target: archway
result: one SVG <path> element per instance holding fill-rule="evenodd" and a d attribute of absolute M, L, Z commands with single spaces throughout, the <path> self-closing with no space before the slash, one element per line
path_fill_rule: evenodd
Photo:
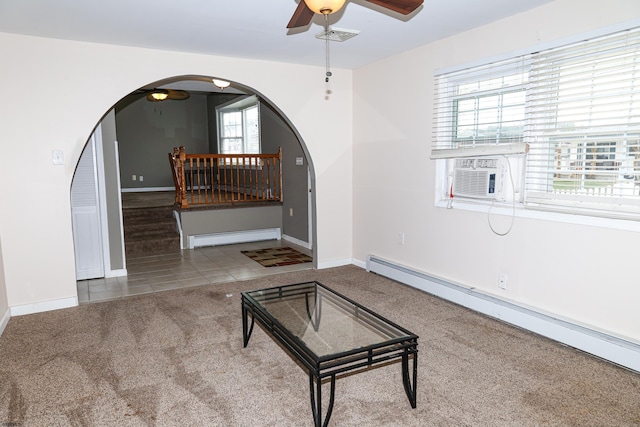
<path fill-rule="evenodd" d="M 155 139 L 156 148 L 160 153 L 159 167 L 167 170 L 166 155 L 175 146 L 192 144 L 193 135 L 186 135 L 186 130 L 205 135 L 205 141 L 210 151 L 216 144 L 210 144 L 217 133 L 211 127 L 212 107 L 218 102 L 213 98 L 223 98 L 251 94 L 256 95 L 264 106 L 262 116 L 267 129 L 267 138 L 288 134 L 297 147 L 297 152 L 289 149 L 290 154 L 283 154 L 283 161 L 287 160 L 290 171 L 283 173 L 293 178 L 284 184 L 285 199 L 282 211 L 283 237 L 292 239 L 298 244 L 306 245 L 312 254 L 316 254 L 315 223 L 315 175 L 312 162 L 307 149 L 294 126 L 280 109 L 256 90 L 235 82 L 222 91 L 211 83 L 212 77 L 184 75 L 165 79 L 148 84 L 123 97 L 101 120 L 95 130 L 104 132 L 106 127 L 114 133 L 114 141 L 119 141 L 115 147 L 109 147 L 110 141 L 103 139 L 110 154 L 102 158 L 107 159 L 115 152 L 114 159 L 117 163 L 117 177 L 108 175 L 115 172 L 113 166 L 104 168 L 107 182 L 102 184 L 108 186 L 116 182 L 118 187 L 117 197 L 120 202 L 120 191 L 142 189 L 167 188 L 163 183 L 158 184 L 145 172 L 137 172 L 133 169 L 143 161 L 149 164 L 149 157 L 138 152 L 139 160 L 130 161 L 131 152 L 140 151 L 139 139 L 137 147 L 125 147 L 131 134 L 141 133 L 140 129 L 131 131 L 130 127 L 135 121 L 136 114 L 153 114 L 148 120 L 153 126 L 168 122 L 173 131 L 167 131 L 166 127 L 156 126 L 155 135 L 164 137 Z M 105 278 L 126 275 L 126 257 L 124 250 L 122 229 L 118 230 L 120 241 L 112 236 L 112 230 L 119 227 L 102 227 L 109 229 L 108 244 L 104 246 L 110 253 L 104 260 L 111 265 L 105 265 Z M 168 105 L 181 105 L 179 114 L 192 117 L 199 106 L 203 106 L 207 119 L 203 124 L 204 129 L 194 127 L 193 121 L 187 126 L 177 126 L 175 112 L 170 113 Z M 154 103 L 145 100 L 152 89 L 175 90 L 189 92 L 191 101 L 185 102 L 179 100 Z M 101 219 L 113 221 L 113 206 L 108 206 Z M 122 265 L 117 265 L 119 248 L 122 256 Z M 124 182 L 134 174 L 136 181 Z M 139 111 L 134 114 L 128 114 L 136 109 L 136 104 Z M 115 210 L 121 211 L 122 207 L 118 205 Z M 304 178 L 299 177 L 302 169 Z M 106 120 L 109 126 L 104 126 Z"/>

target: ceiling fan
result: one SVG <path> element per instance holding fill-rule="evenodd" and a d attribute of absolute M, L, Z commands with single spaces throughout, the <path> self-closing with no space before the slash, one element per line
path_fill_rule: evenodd
<path fill-rule="evenodd" d="M 336 12 L 342 7 L 347 0 L 300 0 L 299 4 L 286 28 L 294 28 L 306 26 L 310 23 L 315 13 L 321 14 L 326 16 Z M 404 15 L 408 15 L 418 8 L 423 2 L 423 0 L 365 0 L 367 1 L 390 10 Z"/>
<path fill-rule="evenodd" d="M 143 90 L 140 92 L 148 94 L 146 96 L 146 100 L 153 102 L 158 102 L 166 100 L 187 100 L 191 95 L 187 92 L 182 90 L 164 89 L 152 89 L 150 90 Z"/>

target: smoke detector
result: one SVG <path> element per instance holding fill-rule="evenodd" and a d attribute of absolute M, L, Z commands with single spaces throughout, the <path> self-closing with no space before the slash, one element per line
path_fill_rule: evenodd
<path fill-rule="evenodd" d="M 317 34 L 315 37 L 319 39 L 343 42 L 359 34 L 359 30 L 354 30 L 335 28 L 331 27 L 327 29 L 327 30 Z"/>

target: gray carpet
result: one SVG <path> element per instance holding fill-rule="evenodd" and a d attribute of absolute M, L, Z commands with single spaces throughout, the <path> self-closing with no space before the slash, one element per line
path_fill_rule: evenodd
<path fill-rule="evenodd" d="M 402 386 L 399 362 L 338 379 L 331 426 L 640 426 L 640 375 L 367 272 L 354 266 L 288 273 L 249 281 L 189 288 L 82 306 L 69 309 L 11 318 L 0 340 L 0 425 L 43 426 L 178 426 L 312 426 L 307 374 L 260 328 L 255 329 L 248 347 L 243 349 L 240 308 L 240 291 L 316 279 L 420 335 L 417 409 L 411 409 Z"/>

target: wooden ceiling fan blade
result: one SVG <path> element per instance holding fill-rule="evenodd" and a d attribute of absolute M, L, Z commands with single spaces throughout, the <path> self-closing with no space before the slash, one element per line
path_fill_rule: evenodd
<path fill-rule="evenodd" d="M 190 96 L 191 95 L 187 92 L 182 90 L 175 90 L 169 89 L 168 92 L 168 99 L 175 100 L 185 100 L 189 98 Z"/>
<path fill-rule="evenodd" d="M 388 9 L 401 14 L 406 15 L 411 13 L 423 4 L 423 0 L 367 0 L 369 2 Z M 303 0 L 300 1 L 303 3 Z"/>
<path fill-rule="evenodd" d="M 300 0 L 297 8 L 287 26 L 287 28 L 291 28 L 302 27 L 308 25 L 311 21 L 313 17 L 314 13 L 311 9 L 309 9 L 304 0 Z"/>

